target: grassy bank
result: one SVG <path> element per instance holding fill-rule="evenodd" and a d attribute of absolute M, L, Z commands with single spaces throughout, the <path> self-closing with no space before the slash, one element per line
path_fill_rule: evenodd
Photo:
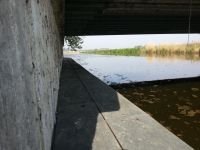
<path fill-rule="evenodd" d="M 137 56 L 141 55 L 141 48 L 134 47 L 136 48 L 131 48 L 119 49 L 115 49 L 99 50 L 90 50 L 82 52 L 84 53 L 89 54 L 93 54 L 108 55 L 114 55 L 129 56 Z"/>
<path fill-rule="evenodd" d="M 176 55 L 200 55 L 200 43 L 192 43 L 190 44 L 182 44 L 164 45 L 152 45 L 138 46 L 133 48 L 119 49 L 98 50 L 89 50 L 82 53 L 92 54 L 108 55 L 112 55 L 131 56 L 144 56 L 149 55 L 165 56 Z"/>

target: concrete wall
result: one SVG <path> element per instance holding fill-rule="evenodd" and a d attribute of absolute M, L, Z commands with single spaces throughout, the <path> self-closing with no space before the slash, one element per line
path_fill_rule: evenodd
<path fill-rule="evenodd" d="M 62 57 L 62 53 L 60 43 L 60 39 L 53 13 L 52 5 L 50 0 L 0 0 L 0 150 L 49 150 L 51 145 L 52 134 L 55 121 L 55 113 L 57 101 L 57 96 L 59 84 L 59 77 Z"/>

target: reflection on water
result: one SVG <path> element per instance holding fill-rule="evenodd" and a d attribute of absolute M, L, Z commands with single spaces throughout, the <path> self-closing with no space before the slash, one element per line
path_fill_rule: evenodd
<path fill-rule="evenodd" d="M 179 59 L 183 60 L 187 60 L 200 61 L 200 52 L 199 54 L 187 55 L 181 54 L 183 55 L 172 55 L 174 54 L 168 55 L 162 55 L 164 56 L 160 55 L 156 55 L 152 54 L 153 55 L 149 55 L 145 56 L 148 57 L 150 61 L 151 60 L 155 58 L 157 59 L 161 59 L 162 61 L 166 60 L 171 61 L 181 60 Z"/>
<path fill-rule="evenodd" d="M 175 134 L 183 140 L 194 148 L 200 150 L 200 92 L 200 79 L 197 81 L 193 81 L 182 83 L 172 83 L 160 85 L 138 85 L 134 85 L 127 87 L 123 87 L 123 85 L 116 87 L 116 90 L 119 92 L 139 107 L 145 111 L 158 121 Z"/>
<path fill-rule="evenodd" d="M 68 55 L 68 57 L 71 57 L 79 63 L 85 68 L 103 81 L 108 84 L 129 83 L 134 82 L 147 81 L 178 78 L 189 77 L 200 76 L 200 60 L 189 60 L 179 59 L 175 56 L 166 58 L 150 57 L 146 57 L 124 56 L 116 56 L 94 55 L 90 55 L 81 54 L 77 55 Z"/>

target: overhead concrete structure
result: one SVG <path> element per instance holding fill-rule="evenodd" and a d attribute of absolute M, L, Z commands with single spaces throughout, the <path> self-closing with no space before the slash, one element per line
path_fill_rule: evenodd
<path fill-rule="evenodd" d="M 172 33 L 200 33 L 200 0 L 65 0 L 65 35 L 105 35 L 128 34 L 149 34 Z"/>

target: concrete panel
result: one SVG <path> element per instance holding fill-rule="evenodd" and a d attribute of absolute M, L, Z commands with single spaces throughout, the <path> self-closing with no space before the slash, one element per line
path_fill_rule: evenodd
<path fill-rule="evenodd" d="M 59 84 L 59 76 L 61 65 L 62 54 L 59 36 L 55 21 L 51 4 L 49 0 L 1 0 L 0 3 L 0 119 L 1 117 L 0 126 L 0 150 L 49 150 L 51 146 L 51 141 L 55 118 L 55 114 Z"/>

